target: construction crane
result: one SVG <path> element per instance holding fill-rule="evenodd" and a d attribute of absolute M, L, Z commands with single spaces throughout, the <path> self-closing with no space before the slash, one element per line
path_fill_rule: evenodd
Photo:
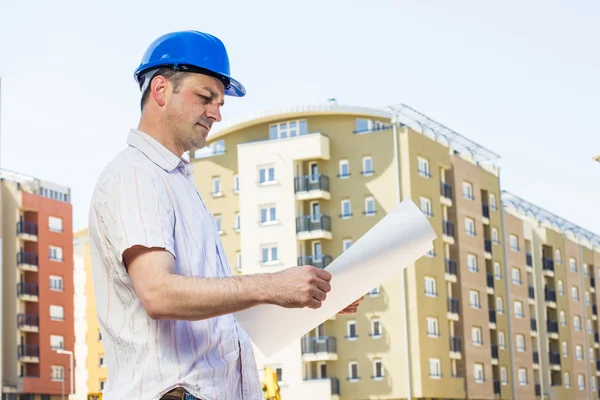
<path fill-rule="evenodd" d="M 87 400 L 102 400 L 102 393 L 88 393 Z"/>
<path fill-rule="evenodd" d="M 262 390 L 264 394 L 264 400 L 281 400 L 280 392 L 280 388 L 278 382 L 278 376 L 276 371 L 268 367 L 264 367 L 264 377 L 262 386 Z"/>

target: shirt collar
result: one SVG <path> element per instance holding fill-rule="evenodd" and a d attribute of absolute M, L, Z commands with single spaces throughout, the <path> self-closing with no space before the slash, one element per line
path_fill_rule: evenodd
<path fill-rule="evenodd" d="M 193 165 L 185 159 L 177 156 L 155 139 L 144 132 L 137 129 L 131 129 L 127 139 L 127 144 L 139 150 L 140 151 L 153 162 L 166 171 L 169 172 L 179 169 L 187 175 L 191 174 L 193 170 Z"/>

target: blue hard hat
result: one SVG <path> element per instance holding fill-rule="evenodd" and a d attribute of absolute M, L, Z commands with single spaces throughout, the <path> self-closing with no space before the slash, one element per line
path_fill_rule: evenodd
<path fill-rule="evenodd" d="M 201 73 L 215 77 L 221 80 L 225 86 L 225 95 L 237 97 L 242 97 L 246 94 L 246 90 L 242 84 L 230 76 L 230 65 L 227 51 L 222 41 L 210 34 L 190 30 L 168 33 L 161 36 L 152 42 L 144 54 L 141 63 L 134 73 L 135 80 L 141 87 L 146 79 L 143 75 L 147 71 L 163 67 L 168 67 L 182 71 Z"/>

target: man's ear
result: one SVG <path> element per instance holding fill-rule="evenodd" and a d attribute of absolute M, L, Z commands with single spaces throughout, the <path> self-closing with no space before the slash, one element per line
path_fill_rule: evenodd
<path fill-rule="evenodd" d="M 167 90 L 170 84 L 168 80 L 163 76 L 159 75 L 154 77 L 150 85 L 150 93 L 151 97 L 155 100 L 158 105 L 162 107 L 166 103 Z"/>

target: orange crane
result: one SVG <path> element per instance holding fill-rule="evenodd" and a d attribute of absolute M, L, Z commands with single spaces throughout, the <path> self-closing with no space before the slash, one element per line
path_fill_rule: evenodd
<path fill-rule="evenodd" d="M 278 382 L 278 377 L 276 371 L 268 367 L 264 367 L 264 375 L 262 387 L 262 392 L 263 390 L 265 400 L 281 400 L 280 392 L 280 388 Z"/>

